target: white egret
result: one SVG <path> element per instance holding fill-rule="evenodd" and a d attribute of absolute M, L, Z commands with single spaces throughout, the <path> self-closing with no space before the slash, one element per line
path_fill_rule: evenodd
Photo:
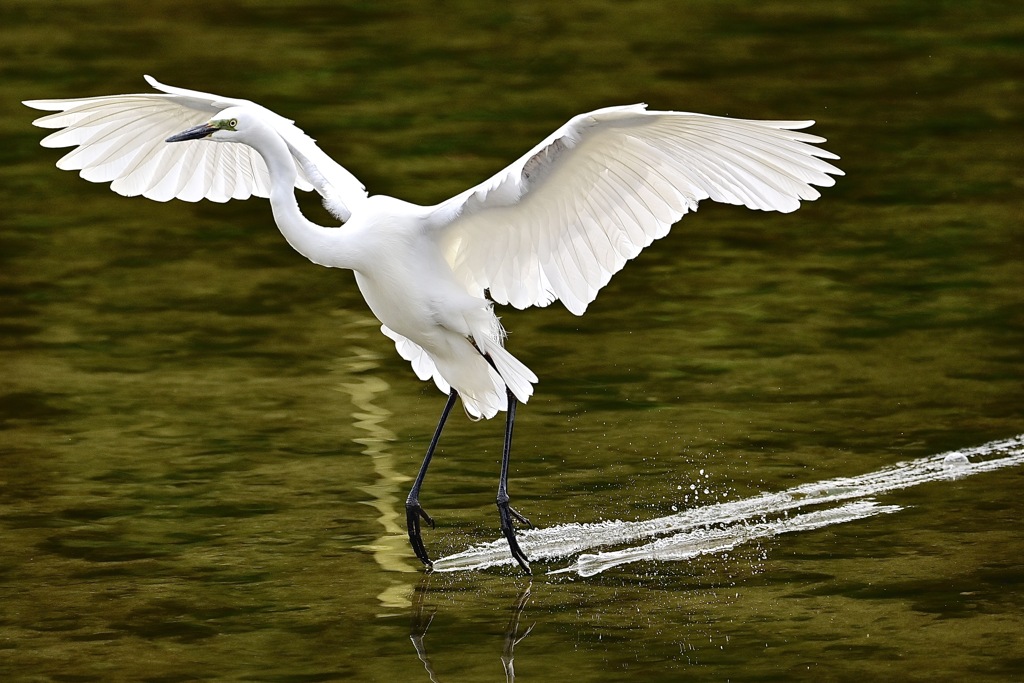
<path fill-rule="evenodd" d="M 56 164 L 126 196 L 140 195 L 156 200 L 216 201 L 268 196 L 277 226 L 292 247 L 315 264 L 353 270 L 361 293 L 402 356 L 421 380 L 431 379 L 448 398 L 406 503 L 408 533 L 414 552 L 429 569 L 431 563 L 421 538 L 421 521 L 435 525 L 418 501 L 422 483 L 446 419 L 459 396 L 469 416 L 490 418 L 506 410 L 506 427 L 497 498 L 501 529 L 518 564 L 529 574 L 528 560 L 516 541 L 514 522 L 530 523 L 509 505 L 507 478 L 516 405 L 529 399 L 538 377 L 504 347 L 505 333 L 493 309 L 494 302 L 521 309 L 561 301 L 573 314 L 581 315 L 614 273 L 704 199 L 787 213 L 820 196 L 812 185 L 831 186 L 841 171 L 825 160 L 839 157 L 813 145 L 825 139 L 798 131 L 814 122 L 743 120 L 680 112 L 649 111 L 641 104 L 606 108 L 578 115 L 494 177 L 434 206 L 420 206 L 383 195 L 370 196 L 352 174 L 330 158 L 292 122 L 253 102 L 163 85 L 147 76 L 156 93 L 25 101 L 28 107 L 54 112 L 33 122 L 40 127 L 61 129 L 42 139 L 43 147 L 76 147 Z M 326 207 L 344 225 L 330 228 L 315 225 L 300 213 L 294 189 L 319 191 Z"/>

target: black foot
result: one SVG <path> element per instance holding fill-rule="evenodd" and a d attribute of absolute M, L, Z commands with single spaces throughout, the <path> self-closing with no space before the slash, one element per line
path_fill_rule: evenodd
<path fill-rule="evenodd" d="M 420 505 L 417 501 L 407 501 L 406 506 L 407 526 L 409 538 L 412 548 L 417 557 L 421 560 L 428 569 L 432 569 L 432 563 L 427 553 L 422 539 L 421 530 L 421 519 L 427 523 L 431 528 L 435 527 L 434 521 Z"/>
<path fill-rule="evenodd" d="M 533 528 L 532 523 L 509 505 L 508 501 L 497 502 L 500 520 L 500 526 L 503 534 L 508 542 L 510 550 L 512 556 L 523 570 L 526 575 L 532 575 L 529 560 L 518 544 L 513 523 L 513 519 L 528 527 Z"/>

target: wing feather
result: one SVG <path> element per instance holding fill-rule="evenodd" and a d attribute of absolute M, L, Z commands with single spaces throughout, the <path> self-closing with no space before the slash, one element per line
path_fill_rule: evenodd
<path fill-rule="evenodd" d="M 262 158 L 251 148 L 242 144 L 164 143 L 166 138 L 182 130 L 200 124 L 227 107 L 242 106 L 258 108 L 285 139 L 296 160 L 298 172 L 297 189 L 316 190 L 325 198 L 325 204 L 343 221 L 349 217 L 354 206 L 366 199 L 366 190 L 354 176 L 321 151 L 314 141 L 290 121 L 252 102 L 164 85 L 147 75 L 146 80 L 160 92 L 57 100 L 34 100 L 24 102 L 27 106 L 52 113 L 34 120 L 35 125 L 58 130 L 41 140 L 44 147 L 76 147 L 57 162 L 60 169 L 79 171 L 84 180 L 111 184 L 112 190 L 126 196 L 141 195 L 160 202 L 176 198 L 192 202 L 206 199 L 217 202 L 269 195 L 269 173 Z"/>
<path fill-rule="evenodd" d="M 405 337 L 393 331 L 383 324 L 380 329 L 383 334 L 395 342 L 396 350 L 403 359 L 409 361 L 417 377 L 422 380 L 432 379 L 440 391 L 447 394 L 450 390 L 450 384 L 443 378 L 427 352 L 421 347 Z"/>
<path fill-rule="evenodd" d="M 612 276 L 654 240 L 665 236 L 672 225 L 704 199 L 787 213 L 820 196 L 814 186 L 830 187 L 843 172 L 827 161 L 839 157 L 816 146 L 825 139 L 799 131 L 813 124 L 809 121 L 765 121 L 734 119 L 679 112 L 647 111 L 644 104 L 602 109 L 575 117 L 521 158 L 485 182 L 435 207 L 433 223 L 453 271 L 470 291 L 519 308 L 560 300 L 572 312 L 580 315 Z"/>

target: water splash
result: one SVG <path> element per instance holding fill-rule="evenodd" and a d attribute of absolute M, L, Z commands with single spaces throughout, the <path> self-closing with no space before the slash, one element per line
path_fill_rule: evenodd
<path fill-rule="evenodd" d="M 582 576 L 590 576 L 623 564 L 644 560 L 675 561 L 687 560 L 701 555 L 726 552 L 741 544 L 760 538 L 764 538 L 797 531 L 806 531 L 865 518 L 879 514 L 897 512 L 903 508 L 896 505 L 879 505 L 873 501 L 856 501 L 833 508 L 800 514 L 771 521 L 751 524 L 738 523 L 722 528 L 700 528 L 678 534 L 636 547 L 612 552 L 581 555 L 573 565 L 549 572 L 553 574 L 575 572 Z"/>
<path fill-rule="evenodd" d="M 551 573 L 574 572 L 587 576 L 624 563 L 650 559 L 681 560 L 708 553 L 724 551 L 749 540 L 836 524 L 898 510 L 898 506 L 879 506 L 866 499 L 882 494 L 930 482 L 949 481 L 1024 463 L 1024 433 L 1011 438 L 896 464 L 864 475 L 836 478 L 797 486 L 783 491 L 691 509 L 669 516 L 637 522 L 609 521 L 593 524 L 570 524 L 541 529 L 525 530 L 519 534 L 520 545 L 532 560 L 551 561 L 581 555 L 574 564 Z M 455 571 L 477 569 L 513 563 L 503 538 L 436 560 L 434 571 Z M 826 506 L 846 501 L 860 501 L 856 504 L 785 516 L 790 512 L 814 506 Z M 605 546 L 618 546 L 639 543 L 643 545 L 618 551 L 580 555 L 586 551 Z"/>

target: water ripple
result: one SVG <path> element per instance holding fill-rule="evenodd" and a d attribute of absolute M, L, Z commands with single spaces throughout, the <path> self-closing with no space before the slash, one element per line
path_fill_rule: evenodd
<path fill-rule="evenodd" d="M 879 505 L 868 499 L 874 496 L 930 482 L 949 481 L 1024 463 L 1024 433 L 1015 437 L 901 463 L 859 476 L 835 478 L 801 485 L 783 491 L 686 510 L 669 516 L 637 522 L 615 520 L 591 524 L 569 524 L 520 532 L 518 541 L 532 560 L 553 561 L 580 555 L 573 564 L 549 573 L 574 572 L 586 577 L 622 564 L 644 560 L 680 561 L 704 554 L 726 551 L 744 542 L 790 532 L 814 529 L 900 510 L 896 505 Z M 436 560 L 433 570 L 444 572 L 479 569 L 513 563 L 503 538 Z M 606 546 L 618 546 L 638 543 L 627 549 L 584 554 L 588 550 Z M 846 502 L 854 502 L 807 512 L 803 509 Z"/>

